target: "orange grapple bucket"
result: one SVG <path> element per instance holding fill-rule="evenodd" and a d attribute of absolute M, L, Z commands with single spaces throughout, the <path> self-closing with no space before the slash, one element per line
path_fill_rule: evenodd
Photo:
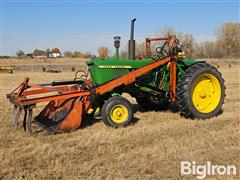
<path fill-rule="evenodd" d="M 82 121 L 83 111 L 83 104 L 80 98 L 69 98 L 71 99 L 52 101 L 50 101 L 47 105 L 40 113 L 36 118 L 35 116 L 35 121 L 37 124 L 50 132 L 70 132 L 80 127 Z"/>

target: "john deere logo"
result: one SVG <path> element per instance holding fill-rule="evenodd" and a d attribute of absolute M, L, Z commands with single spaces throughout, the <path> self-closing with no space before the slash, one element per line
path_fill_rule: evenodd
<path fill-rule="evenodd" d="M 131 68 L 133 67 L 129 66 L 113 66 L 105 65 L 107 66 L 103 65 L 98 67 L 101 68 L 128 68 L 126 69 Z"/>

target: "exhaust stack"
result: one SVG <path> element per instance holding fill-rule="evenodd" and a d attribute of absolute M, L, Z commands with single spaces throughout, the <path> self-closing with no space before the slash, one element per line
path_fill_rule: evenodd
<path fill-rule="evenodd" d="M 135 17 L 132 21 L 131 19 L 131 31 L 130 38 L 128 46 L 128 59 L 135 59 L 135 47 L 134 32 L 134 23 L 136 20 L 136 19 Z"/>

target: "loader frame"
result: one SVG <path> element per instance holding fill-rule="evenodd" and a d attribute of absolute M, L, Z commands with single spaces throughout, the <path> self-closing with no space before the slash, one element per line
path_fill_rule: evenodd
<path fill-rule="evenodd" d="M 56 108 L 63 108 L 60 107 L 64 100 L 70 99 L 73 105 L 67 105 L 68 116 L 64 122 L 59 124 L 55 130 L 66 132 L 67 131 L 71 131 L 77 128 L 81 125 L 82 118 L 89 108 L 91 107 L 98 96 L 111 91 L 115 88 L 123 85 L 127 86 L 134 82 L 139 76 L 167 63 L 169 63 L 170 67 L 170 98 L 173 103 L 176 99 L 176 90 L 177 74 L 176 63 L 177 59 L 172 55 L 163 59 L 156 60 L 156 61 L 150 64 L 130 72 L 129 73 L 110 81 L 98 86 L 91 86 L 91 82 L 89 80 L 85 82 L 79 81 L 71 81 L 55 82 L 48 84 L 33 84 L 29 82 L 29 78 L 25 78 L 24 82 L 19 85 L 16 89 L 9 94 L 7 94 L 7 97 L 12 104 L 14 104 L 14 108 L 12 118 L 14 125 L 17 126 L 20 115 L 24 109 L 24 116 L 23 125 L 25 130 L 32 134 L 32 129 L 31 125 L 33 120 L 33 110 L 38 103 L 48 102 L 53 104 L 54 102 L 59 101 L 58 105 L 55 102 L 54 106 Z M 40 114 L 45 115 L 49 114 L 50 110 L 46 107 Z M 31 96 L 37 95 L 42 97 L 31 98 Z M 50 96 L 46 93 L 56 93 Z M 84 88 L 87 86 L 91 88 L 88 89 Z"/>

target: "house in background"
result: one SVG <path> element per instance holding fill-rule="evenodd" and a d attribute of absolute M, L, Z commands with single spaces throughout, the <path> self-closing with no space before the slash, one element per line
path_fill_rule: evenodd
<path fill-rule="evenodd" d="M 56 58 L 61 57 L 61 53 L 50 53 L 49 56 L 49 58 Z"/>
<path fill-rule="evenodd" d="M 59 49 L 57 48 L 53 48 L 49 54 L 48 55 L 49 58 L 57 58 L 62 57 L 62 55 Z"/>

